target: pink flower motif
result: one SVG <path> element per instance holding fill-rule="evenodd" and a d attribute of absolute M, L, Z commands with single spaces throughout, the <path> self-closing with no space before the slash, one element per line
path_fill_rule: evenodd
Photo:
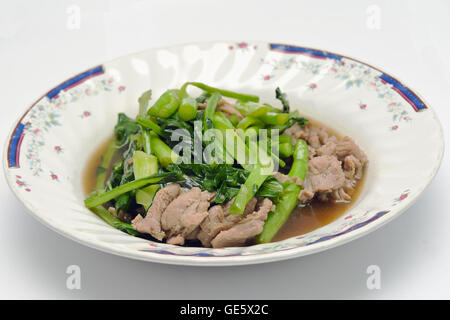
<path fill-rule="evenodd" d="M 126 86 L 122 85 L 118 87 L 118 91 L 121 92 L 125 90 L 126 88 Z"/>
<path fill-rule="evenodd" d="M 331 70 L 329 71 L 335 72 L 336 74 L 337 70 L 337 69 L 333 67 L 329 69 Z"/>
<path fill-rule="evenodd" d="M 398 125 L 395 125 L 391 127 L 391 130 L 395 131 L 396 130 L 399 128 Z"/>
<path fill-rule="evenodd" d="M 26 188 L 25 191 L 30 192 L 32 190 L 30 188 Z"/>
<path fill-rule="evenodd" d="M 37 134 L 41 132 L 40 131 L 39 129 L 35 129 L 33 132 L 33 134 Z"/>
<path fill-rule="evenodd" d="M 16 184 L 21 187 L 25 185 L 25 183 L 19 180 L 16 180 Z"/>
<path fill-rule="evenodd" d="M 51 172 L 50 176 L 52 180 L 58 180 L 58 176 L 52 172 Z"/>
<path fill-rule="evenodd" d="M 62 149 L 60 146 L 56 146 L 55 145 L 54 150 L 59 153 L 60 151 L 61 153 Z"/>
<path fill-rule="evenodd" d="M 234 48 L 235 47 L 231 45 L 227 48 L 230 50 L 233 50 Z"/>
<path fill-rule="evenodd" d="M 253 48 L 254 49 L 256 50 L 258 47 L 257 45 L 254 45 Z"/>
<path fill-rule="evenodd" d="M 248 43 L 244 42 L 239 42 L 241 43 L 237 43 L 238 48 L 239 48 L 243 49 L 248 48 Z"/>
<path fill-rule="evenodd" d="M 402 194 L 398 199 L 400 201 L 401 201 L 407 198 L 408 196 L 408 194 L 406 193 Z"/>
<path fill-rule="evenodd" d="M 317 88 L 317 84 L 313 83 L 312 82 L 309 86 L 310 89 L 314 89 Z"/>
<path fill-rule="evenodd" d="M 20 175 L 16 175 L 16 178 L 21 179 L 22 177 Z"/>
<path fill-rule="evenodd" d="M 89 117 L 91 114 L 89 111 L 84 111 L 82 115 L 81 114 L 81 118 Z"/>
<path fill-rule="evenodd" d="M 271 79 L 271 76 L 269 75 L 264 75 L 263 78 L 263 80 L 267 81 Z"/>
<path fill-rule="evenodd" d="M 360 106 L 359 106 L 361 110 L 366 110 L 367 106 L 366 104 L 360 104 Z"/>

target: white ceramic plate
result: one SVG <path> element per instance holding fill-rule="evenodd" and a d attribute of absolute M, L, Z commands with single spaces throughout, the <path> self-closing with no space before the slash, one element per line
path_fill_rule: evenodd
<path fill-rule="evenodd" d="M 441 126 L 433 110 L 415 93 L 391 76 L 378 69 L 348 57 L 324 51 L 294 46 L 254 42 L 212 42 L 153 49 L 119 58 L 83 72 L 52 89 L 27 109 L 13 127 L 4 149 L 4 168 L 8 183 L 18 198 L 36 218 L 67 237 L 94 248 L 131 258 L 164 263 L 194 265 L 229 265 L 259 263 L 296 257 L 327 249 L 357 238 L 377 228 L 397 216 L 414 202 L 436 174 L 443 154 L 444 144 Z M 155 98 L 167 88 L 180 87 L 185 81 L 200 81 L 215 86 L 259 95 L 264 102 L 275 103 L 274 90 L 278 85 L 287 93 L 292 106 L 300 109 L 302 114 L 317 119 L 340 133 L 354 138 L 367 154 L 370 162 L 362 192 L 353 207 L 340 218 L 328 225 L 304 235 L 273 243 L 240 248 L 213 249 L 181 247 L 148 241 L 128 235 L 109 226 L 84 207 L 81 175 L 86 162 L 95 149 L 111 135 L 119 111 L 134 117 L 138 112 L 137 99 L 143 91 L 152 88 Z"/>

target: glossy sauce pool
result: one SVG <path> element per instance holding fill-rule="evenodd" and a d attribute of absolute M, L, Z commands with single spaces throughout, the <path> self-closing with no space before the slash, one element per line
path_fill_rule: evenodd
<path fill-rule="evenodd" d="M 351 192 L 352 200 L 348 203 L 336 203 L 328 202 L 324 203 L 317 200 L 312 201 L 311 204 L 304 207 L 298 207 L 294 209 L 287 221 L 274 238 L 272 242 L 283 240 L 292 237 L 302 235 L 329 224 L 340 217 L 351 207 L 358 197 L 364 184 L 364 176 L 358 183 L 352 194 Z M 100 145 L 96 152 L 92 155 L 84 169 L 82 179 L 83 189 L 86 195 L 95 190 L 96 180 L 96 171 L 101 161 L 102 156 L 106 151 L 111 138 Z M 339 134 L 327 128 L 329 133 L 340 138 Z M 120 153 L 116 152 L 116 160 L 111 163 L 114 163 L 120 159 Z M 324 126 L 316 121 L 312 124 Z"/>

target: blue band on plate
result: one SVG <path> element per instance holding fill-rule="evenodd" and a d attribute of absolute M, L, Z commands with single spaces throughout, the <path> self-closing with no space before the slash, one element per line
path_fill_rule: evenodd
<path fill-rule="evenodd" d="M 72 87 L 90 78 L 91 77 L 104 73 L 104 71 L 103 66 L 98 66 L 74 77 L 70 79 L 58 86 L 51 90 L 46 96 L 50 99 L 56 97 L 61 90 L 64 90 Z"/>
<path fill-rule="evenodd" d="M 411 91 L 406 87 L 396 80 L 389 76 L 385 74 L 382 74 L 382 75 L 378 77 L 385 82 L 391 84 L 394 90 L 398 92 L 407 102 L 411 104 L 416 111 L 427 109 L 426 105 Z"/>
<path fill-rule="evenodd" d="M 316 50 L 300 47 L 287 45 L 275 44 L 270 44 L 270 49 L 273 50 L 288 53 L 295 53 L 304 54 L 312 56 L 319 58 L 327 58 L 334 59 L 339 61 L 343 58 L 341 56 L 323 51 Z"/>
<path fill-rule="evenodd" d="M 19 167 L 19 157 L 20 145 L 22 141 L 24 133 L 23 131 L 25 127 L 25 125 L 21 123 L 20 122 L 14 131 L 14 132 L 11 138 L 10 143 L 8 150 L 8 164 L 10 168 L 13 167 Z"/>

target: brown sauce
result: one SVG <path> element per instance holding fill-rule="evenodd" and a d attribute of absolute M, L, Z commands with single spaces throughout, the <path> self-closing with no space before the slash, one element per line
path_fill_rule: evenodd
<path fill-rule="evenodd" d="M 90 157 L 87 162 L 82 173 L 82 186 L 84 193 L 86 196 L 90 193 L 95 190 L 96 184 L 96 175 L 97 169 L 101 163 L 102 157 L 105 154 L 109 144 L 112 139 L 112 137 L 104 141 L 95 151 Z M 110 167 L 106 176 L 109 177 L 109 172 L 111 169 Z M 113 160 L 112 163 L 116 163 Z M 119 160 L 119 157 L 116 158 Z"/>
<path fill-rule="evenodd" d="M 364 175 L 350 195 L 352 196 L 352 200 L 348 203 L 321 202 L 317 200 L 313 200 L 310 205 L 303 207 L 298 207 L 293 210 L 288 219 L 281 229 L 278 232 L 272 241 L 274 242 L 279 241 L 293 237 L 302 235 L 329 224 L 343 215 L 354 203 L 361 191 L 364 180 Z"/>
<path fill-rule="evenodd" d="M 287 221 L 272 240 L 274 242 L 283 240 L 292 237 L 302 235 L 329 224 L 340 217 L 351 208 L 361 192 L 364 181 L 364 176 L 358 183 L 355 189 L 351 194 L 352 200 L 348 203 L 321 202 L 317 200 L 313 200 L 311 204 L 303 207 L 298 207 L 294 209 Z M 109 143 L 112 138 L 109 138 L 99 146 L 89 159 L 84 169 L 82 181 L 83 190 L 86 196 L 94 190 L 96 183 L 96 171 L 101 162 L 102 156 L 106 151 Z M 334 135 L 338 138 L 342 137 L 333 130 L 327 128 L 329 134 Z M 324 127 L 319 121 L 312 121 L 314 126 L 320 126 Z M 120 161 L 120 153 L 117 152 L 115 157 Z M 107 177 L 110 176 L 108 172 Z"/>

